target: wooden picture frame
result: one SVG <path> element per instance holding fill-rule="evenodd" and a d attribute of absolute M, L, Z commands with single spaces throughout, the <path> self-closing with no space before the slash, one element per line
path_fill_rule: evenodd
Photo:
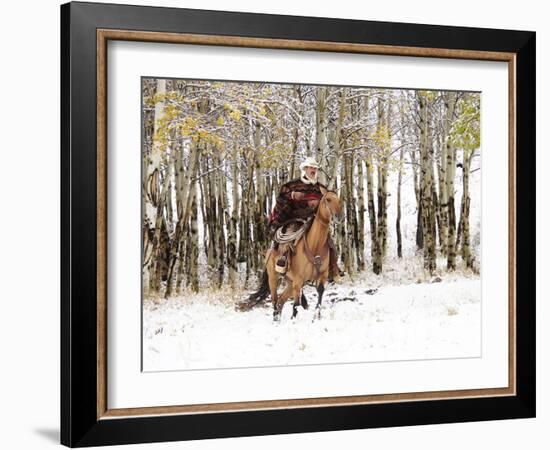
<path fill-rule="evenodd" d="M 422 424 L 535 417 L 535 33 L 531 32 L 241 13 L 72 2 L 61 6 L 61 206 L 61 442 L 69 447 L 321 431 Z M 373 54 L 506 61 L 509 69 L 509 243 L 509 386 L 505 388 L 401 394 L 278 400 L 258 402 L 219 403 L 196 406 L 184 405 L 116 410 L 107 406 L 106 319 L 107 230 L 106 219 L 107 124 L 106 109 L 106 42 L 118 40 Z"/>

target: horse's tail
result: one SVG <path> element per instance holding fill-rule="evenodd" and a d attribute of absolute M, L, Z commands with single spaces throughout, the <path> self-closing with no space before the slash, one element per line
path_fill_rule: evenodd
<path fill-rule="evenodd" d="M 257 291 L 251 294 L 248 298 L 248 302 L 250 303 L 254 302 L 257 303 L 263 300 L 270 294 L 270 290 L 268 276 L 267 269 L 265 269 L 262 275 L 261 283 Z"/>
<path fill-rule="evenodd" d="M 240 311 L 247 311 L 251 309 L 257 305 L 269 295 L 270 291 L 267 270 L 264 270 L 262 277 L 260 286 L 257 291 L 249 295 L 249 297 L 236 305 L 236 309 Z"/>

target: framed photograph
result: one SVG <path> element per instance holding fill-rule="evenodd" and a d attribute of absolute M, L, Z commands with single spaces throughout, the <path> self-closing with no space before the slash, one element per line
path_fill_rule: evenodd
<path fill-rule="evenodd" d="M 73 2 L 61 6 L 61 205 L 61 443 L 71 447 L 535 417 L 535 32 Z"/>

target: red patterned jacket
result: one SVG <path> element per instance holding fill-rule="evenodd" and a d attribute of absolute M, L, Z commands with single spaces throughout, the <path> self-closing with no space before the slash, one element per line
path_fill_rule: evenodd
<path fill-rule="evenodd" d="M 304 183 L 299 177 L 284 184 L 281 188 L 277 197 L 275 206 L 269 218 L 269 225 L 273 230 L 285 223 L 293 219 L 306 219 L 315 214 L 317 207 L 309 207 L 308 202 L 312 200 L 319 200 L 322 196 L 321 187 L 326 188 L 322 183 L 310 184 Z M 300 192 L 306 195 L 300 200 L 295 200 L 291 198 L 292 192 Z"/>

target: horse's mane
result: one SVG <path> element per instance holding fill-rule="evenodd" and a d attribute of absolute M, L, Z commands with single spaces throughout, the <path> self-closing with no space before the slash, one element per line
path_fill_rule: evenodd
<path fill-rule="evenodd" d="M 327 194 L 328 193 L 332 193 L 336 195 L 338 195 L 337 192 L 332 189 L 327 189 L 329 188 L 325 185 L 319 182 L 320 183 L 318 183 L 322 190 L 326 191 L 325 192 L 323 195 L 323 196 Z"/>

